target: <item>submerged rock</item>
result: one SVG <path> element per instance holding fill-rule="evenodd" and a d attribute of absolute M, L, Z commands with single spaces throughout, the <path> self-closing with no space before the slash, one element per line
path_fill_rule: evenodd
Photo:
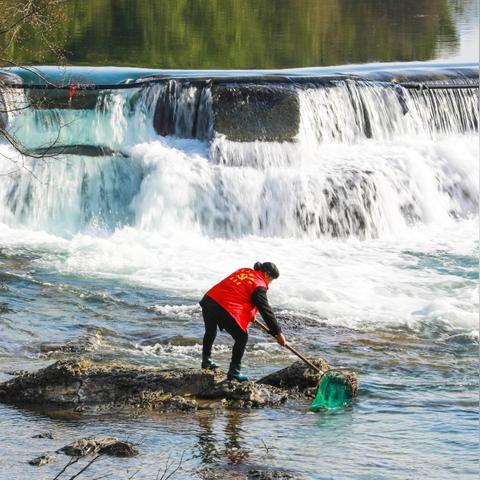
<path fill-rule="evenodd" d="M 299 480 L 300 477 L 285 470 L 275 469 L 252 469 L 248 471 L 247 476 L 248 480 L 260 480 L 289 479 L 295 479 Z"/>
<path fill-rule="evenodd" d="M 54 439 L 54 437 L 52 433 L 50 432 L 42 432 L 44 433 L 37 434 L 32 436 L 32 438 L 45 439 Z"/>
<path fill-rule="evenodd" d="M 25 374 L 0 384 L 0 401 L 20 405 L 26 405 L 44 408 L 61 408 L 82 411 L 91 407 L 108 409 L 127 407 L 145 409 L 184 411 L 205 408 L 229 407 L 238 408 L 252 408 L 280 405 L 300 392 L 314 395 L 310 390 L 315 388 L 319 379 L 318 374 L 299 362 L 265 377 L 258 382 L 243 382 L 229 381 L 224 373 L 211 370 L 189 369 L 162 369 L 111 363 L 98 363 L 82 358 L 59 361 L 36 372 Z M 314 363 L 323 369 L 329 369 L 328 364 L 323 360 L 318 360 Z"/>
<path fill-rule="evenodd" d="M 102 331 L 95 331 L 63 343 L 44 342 L 40 343 L 38 347 L 41 353 L 47 356 L 53 356 L 58 353 L 67 354 L 84 355 L 97 350 L 102 340 Z"/>
<path fill-rule="evenodd" d="M 37 466 L 41 466 L 52 463 L 56 462 L 56 457 L 53 456 L 48 454 L 44 454 L 40 456 L 33 459 L 28 462 L 30 465 Z"/>
<path fill-rule="evenodd" d="M 76 457 L 83 457 L 88 455 L 101 454 L 120 457 L 130 457 L 135 456 L 139 453 L 137 447 L 130 442 L 118 440 L 116 437 L 91 437 L 81 439 L 63 447 L 57 451 L 64 453 L 69 456 Z"/>
<path fill-rule="evenodd" d="M 274 468 L 247 465 L 236 465 L 224 468 L 205 468 L 200 471 L 199 472 L 201 478 L 211 480 L 270 480 L 281 479 L 285 480 L 289 479 L 302 480 L 306 480 L 305 477 L 297 472 Z"/>
<path fill-rule="evenodd" d="M 6 374 L 6 375 L 13 376 L 19 376 L 24 375 L 29 373 L 29 371 L 21 369 L 19 370 L 7 370 L 2 372 Z"/>

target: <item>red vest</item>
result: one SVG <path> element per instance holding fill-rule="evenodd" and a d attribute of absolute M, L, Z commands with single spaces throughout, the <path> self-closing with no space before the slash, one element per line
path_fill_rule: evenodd
<path fill-rule="evenodd" d="M 236 321 L 241 328 L 246 331 L 249 324 L 254 318 L 258 310 L 251 302 L 251 296 L 254 290 L 258 287 L 263 287 L 269 289 L 263 272 L 254 270 L 249 268 L 243 268 L 234 272 L 209 290 L 206 294 L 227 311 Z"/>

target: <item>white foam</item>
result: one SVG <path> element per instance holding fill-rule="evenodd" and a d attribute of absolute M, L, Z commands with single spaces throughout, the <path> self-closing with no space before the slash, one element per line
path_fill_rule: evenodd
<path fill-rule="evenodd" d="M 165 358 L 171 363 L 175 360 L 180 360 L 191 361 L 192 357 L 201 358 L 202 346 L 200 345 L 184 346 L 165 344 L 157 344 L 152 345 L 143 345 L 135 344 L 135 350 L 131 353 L 140 354 L 149 357 L 154 357 Z M 217 343 L 212 348 L 213 355 L 231 354 L 231 346 L 221 345 Z"/>
<path fill-rule="evenodd" d="M 71 274 L 121 279 L 131 283 L 159 289 L 163 294 L 186 299 L 187 305 L 167 305 L 155 307 L 161 314 L 188 318 L 199 315 L 198 305 L 191 306 L 191 301 L 198 301 L 210 286 L 239 266 L 251 266 L 256 260 L 268 260 L 276 262 L 282 272 L 280 278 L 272 284 L 269 295 L 274 306 L 291 312 L 305 313 L 334 325 L 368 329 L 383 326 L 403 325 L 414 328 L 428 322 L 440 322 L 447 328 L 462 328 L 473 330 L 477 328 L 478 299 L 474 281 L 436 270 L 422 264 L 422 256 L 429 255 L 448 266 L 448 260 L 442 260 L 446 254 L 475 257 L 476 220 L 467 220 L 451 224 L 449 229 L 435 228 L 412 229 L 393 242 L 386 240 L 361 241 L 354 239 L 343 241 L 247 237 L 236 240 L 210 239 L 199 234 L 180 232 L 166 236 L 160 233 L 124 228 L 105 238 L 77 234 L 70 242 L 59 238 L 57 243 L 49 236 L 49 254 L 36 261 L 41 265 Z M 10 236 L 19 232 L 11 229 L 0 233 L 0 243 L 18 245 Z M 35 244 L 35 232 L 30 232 L 29 245 Z M 58 255 L 53 254 L 58 246 L 62 253 Z M 39 233 L 37 243 L 46 235 Z"/>
<path fill-rule="evenodd" d="M 436 135 L 411 128 L 369 139 L 351 133 L 340 142 L 334 137 L 319 143 L 305 125 L 296 143 L 285 146 L 286 155 L 273 162 L 270 153 L 283 149 L 277 144 L 273 150 L 254 145 L 223 145 L 227 156 L 242 154 L 221 164 L 212 160 L 207 142 L 155 136 L 147 121 L 152 115 L 139 104 L 132 117 L 125 118 L 125 96 L 112 96 L 109 112 L 97 112 L 102 131 L 93 140 L 105 139 L 109 136 L 129 154 L 130 158 L 68 158 L 66 163 L 36 165 L 37 182 L 26 170 L 14 177 L 0 176 L 0 245 L 12 248 L 26 246 L 43 252 L 37 263 L 46 268 L 88 277 L 114 278 L 159 289 L 164 295 L 184 299 L 187 306 L 199 299 L 210 286 L 240 266 L 251 266 L 257 259 L 277 262 L 282 276 L 271 287 L 271 302 L 278 308 L 309 315 L 333 324 L 359 328 L 400 325 L 416 328 L 436 322 L 447 328 L 476 329 L 478 300 L 473 279 L 460 277 L 455 271 L 466 267 L 454 255 L 476 258 L 479 151 L 477 137 L 470 133 L 441 132 Z M 159 311 L 172 316 L 192 316 L 191 307 L 161 306 Z M 0 157 L 1 172 L 7 172 L 12 163 Z M 7 146 L 0 146 L 1 152 L 13 153 Z"/>
<path fill-rule="evenodd" d="M 200 312 L 200 307 L 198 304 L 194 305 L 170 305 L 154 305 L 153 309 L 163 315 L 170 318 L 185 318 L 198 317 Z"/>

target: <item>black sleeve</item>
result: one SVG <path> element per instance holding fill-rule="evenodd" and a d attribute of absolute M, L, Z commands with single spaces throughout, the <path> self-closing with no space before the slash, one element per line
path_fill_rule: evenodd
<path fill-rule="evenodd" d="M 262 287 L 257 287 L 254 291 L 251 298 L 252 302 L 258 309 L 263 319 L 267 325 L 269 329 L 271 334 L 275 336 L 281 333 L 281 329 L 277 321 L 274 313 L 268 301 L 266 293 L 267 292 L 266 288 Z"/>

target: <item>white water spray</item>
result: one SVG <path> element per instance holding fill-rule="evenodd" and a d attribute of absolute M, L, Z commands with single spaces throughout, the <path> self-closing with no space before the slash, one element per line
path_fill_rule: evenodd
<path fill-rule="evenodd" d="M 443 276 L 430 268 L 414 269 L 417 256 L 453 252 L 461 259 L 475 254 L 471 233 L 478 208 L 478 144 L 475 133 L 478 123 L 475 91 L 410 92 L 370 83 L 343 82 L 327 88 L 299 88 L 300 126 L 294 142 L 233 142 L 218 134 L 208 141 L 208 122 L 201 127 L 203 139 L 157 135 L 153 129 L 154 107 L 166 86 L 156 86 L 112 94 L 101 99 L 92 111 L 48 110 L 22 113 L 11 120 L 20 138 L 31 143 L 30 148 L 43 147 L 56 139 L 60 145 L 79 145 L 77 154 L 60 154 L 42 161 L 23 159 L 4 144 L 0 152 L 25 163 L 28 169 L 0 177 L 0 239 L 3 245 L 35 244 L 35 237 L 44 246 L 46 233 L 57 235 L 48 239 L 63 253 L 53 265 L 61 271 L 116 277 L 153 286 L 188 299 L 199 297 L 207 286 L 229 270 L 264 258 L 281 264 L 282 276 L 271 295 L 276 305 L 350 326 L 392 323 L 414 325 L 439 322 L 454 327 L 475 329 L 475 302 L 471 300 L 472 285 L 466 280 L 453 296 Z M 212 97 L 191 87 L 177 93 L 175 130 L 193 138 L 199 124 L 192 118 L 201 106 L 207 114 Z M 109 147 L 110 154 L 84 154 L 80 146 Z M 12 162 L 0 160 L 3 172 L 9 171 Z"/>

